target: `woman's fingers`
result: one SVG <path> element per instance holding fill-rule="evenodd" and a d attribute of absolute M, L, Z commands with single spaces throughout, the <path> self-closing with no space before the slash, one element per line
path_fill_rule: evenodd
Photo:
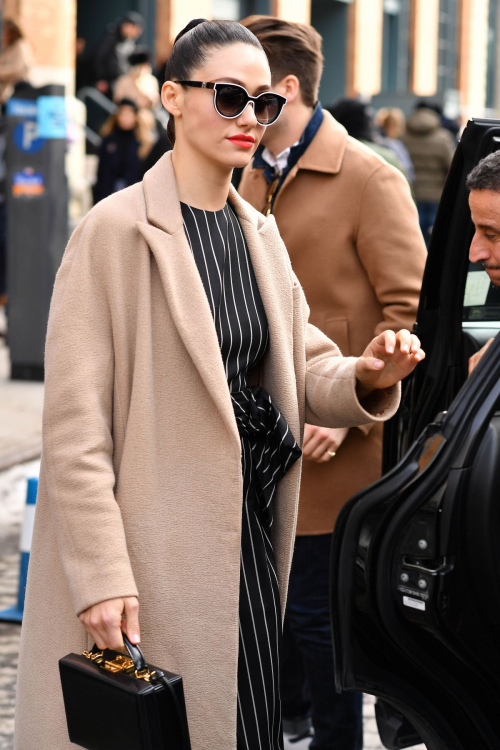
<path fill-rule="evenodd" d="M 392 354 L 395 350 L 396 344 L 396 335 L 393 330 L 388 330 L 383 333 L 384 339 L 384 352 L 388 354 Z"/>
<path fill-rule="evenodd" d="M 106 600 L 96 604 L 86 610 L 79 615 L 79 619 L 100 649 L 108 648 L 116 650 L 125 650 L 122 632 L 122 614 L 125 610 L 127 619 L 125 622 L 127 634 L 132 642 L 140 642 L 133 636 L 139 636 L 138 613 L 138 602 L 137 597 L 128 597 Z"/>
<path fill-rule="evenodd" d="M 405 329 L 401 329 L 396 335 L 396 341 L 400 351 L 405 354 L 409 354 L 412 344 L 412 337 L 410 332 Z"/>
<path fill-rule="evenodd" d="M 99 649 L 103 649 L 107 647 L 106 636 L 104 628 L 102 628 L 100 619 L 97 615 L 97 613 L 92 612 L 93 608 L 91 608 L 85 612 L 87 613 L 83 622 L 85 627 L 90 636 L 91 636 Z"/>
<path fill-rule="evenodd" d="M 124 600 L 126 620 L 126 633 L 129 639 L 133 643 L 138 644 L 140 641 L 139 616 L 139 605 L 137 597 L 126 597 Z"/>
<path fill-rule="evenodd" d="M 106 636 L 107 643 L 109 648 L 115 650 L 121 650 L 125 649 L 122 635 L 121 624 L 121 611 L 123 610 L 112 606 L 106 608 L 102 615 L 102 621 Z"/>
<path fill-rule="evenodd" d="M 413 353 L 418 352 L 418 351 L 421 347 L 421 343 L 418 337 L 414 334 L 412 334 L 411 337 L 412 342 L 411 347 L 411 352 Z"/>

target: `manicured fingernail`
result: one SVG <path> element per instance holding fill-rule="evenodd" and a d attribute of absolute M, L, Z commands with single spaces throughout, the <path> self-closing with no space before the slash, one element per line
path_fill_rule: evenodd
<path fill-rule="evenodd" d="M 140 639 L 139 635 L 137 634 L 133 634 L 131 639 L 133 643 L 139 643 Z"/>
<path fill-rule="evenodd" d="M 374 362 L 374 366 L 376 369 L 380 369 L 383 368 L 384 364 L 383 361 L 378 360 Z"/>
<path fill-rule="evenodd" d="M 403 344 L 401 348 L 403 352 L 409 352 L 409 346 L 407 344 Z"/>
<path fill-rule="evenodd" d="M 394 348 L 393 346 L 389 346 L 387 349 L 388 353 L 392 353 L 394 352 Z"/>

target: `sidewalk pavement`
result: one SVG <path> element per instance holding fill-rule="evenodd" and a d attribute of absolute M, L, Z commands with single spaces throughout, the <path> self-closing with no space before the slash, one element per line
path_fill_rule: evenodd
<path fill-rule="evenodd" d="M 39 457 L 41 453 L 41 425 L 44 387 L 42 382 L 13 381 L 9 380 L 9 364 L 8 351 L 4 339 L 0 337 L 0 472 L 10 467 Z M 4 321 L 0 319 L 0 330 L 4 330 Z"/>

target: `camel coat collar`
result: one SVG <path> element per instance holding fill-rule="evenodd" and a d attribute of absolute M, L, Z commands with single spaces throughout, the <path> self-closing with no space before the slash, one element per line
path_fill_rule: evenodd
<path fill-rule="evenodd" d="M 206 294 L 184 231 L 182 214 L 176 184 L 171 151 L 145 174 L 143 183 L 148 223 L 137 222 L 137 227 L 148 243 L 158 267 L 169 308 L 179 333 L 229 432 L 239 444 L 239 435 L 215 328 Z M 266 234 L 272 230 L 273 218 L 266 219 L 252 211 L 231 184 L 229 202 L 241 222 L 258 285 L 268 320 L 270 340 L 283 341 L 292 327 L 293 302 L 289 278 L 283 265 L 273 263 L 273 254 L 266 250 Z M 268 353 L 268 369 L 274 371 L 278 365 L 278 350 L 272 347 Z M 290 288 L 290 292 L 283 300 L 283 304 L 277 309 L 275 292 L 277 284 L 280 289 Z M 298 435 L 299 415 L 297 409 L 290 426 Z M 182 293 L 186 287 L 190 289 L 190 295 Z"/>
<path fill-rule="evenodd" d="M 276 197 L 275 204 L 280 198 L 280 194 L 292 181 L 300 171 L 309 171 L 335 175 L 340 172 L 348 141 L 348 134 L 345 128 L 332 117 L 328 111 L 323 110 L 323 120 L 317 132 L 306 150 L 287 175 Z M 250 171 L 258 177 L 262 169 L 252 167 Z"/>

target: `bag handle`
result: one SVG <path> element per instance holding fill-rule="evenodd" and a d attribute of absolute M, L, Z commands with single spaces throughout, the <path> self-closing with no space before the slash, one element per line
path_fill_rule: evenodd
<path fill-rule="evenodd" d="M 131 643 L 126 634 L 127 633 L 122 632 L 124 644 L 131 658 L 134 663 L 135 669 L 138 671 L 148 668 L 144 655 L 142 651 L 139 646 Z M 94 644 L 90 653 L 95 653 L 103 650 L 99 649 L 95 643 Z"/>
<path fill-rule="evenodd" d="M 150 682 L 162 682 L 169 692 L 176 710 L 177 715 L 181 730 L 183 741 L 183 750 L 190 750 L 191 748 L 188 725 L 180 705 L 175 691 L 169 680 L 165 676 L 163 670 L 158 669 L 151 671 Z M 122 631 L 123 640 L 130 657 L 134 663 L 135 669 L 139 671 L 144 669 L 149 670 L 143 652 L 139 646 L 131 643 L 126 634 Z M 94 643 L 90 653 L 95 653 L 103 650 Z"/>

